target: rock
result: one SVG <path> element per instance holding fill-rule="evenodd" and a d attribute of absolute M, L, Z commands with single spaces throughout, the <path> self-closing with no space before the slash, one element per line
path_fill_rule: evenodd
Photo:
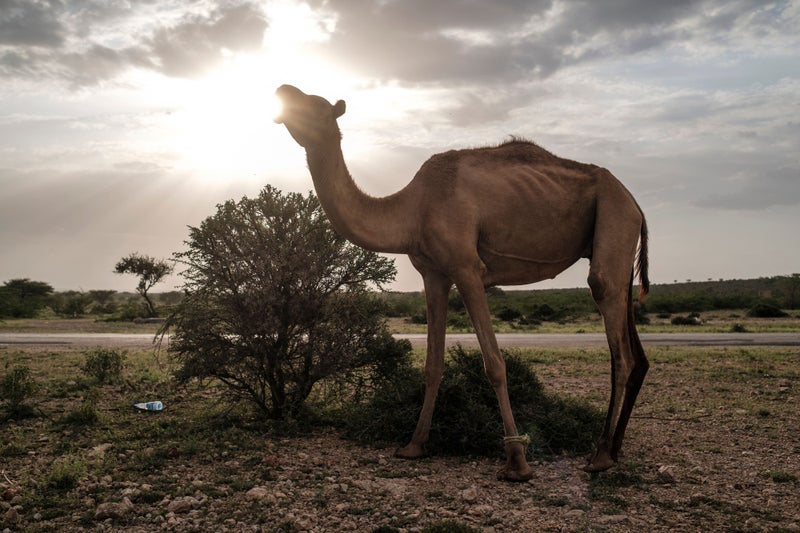
<path fill-rule="evenodd" d="M 247 491 L 245 496 L 248 500 L 255 501 L 263 501 L 267 503 L 276 503 L 276 497 L 265 487 L 258 487 L 254 487 Z"/>
<path fill-rule="evenodd" d="M 104 443 L 99 445 L 92 448 L 87 454 L 88 458 L 93 458 L 102 459 L 107 451 L 112 447 L 112 443 Z"/>
<path fill-rule="evenodd" d="M 357 479 L 352 481 L 353 485 L 364 491 L 370 492 L 370 491 L 374 490 L 374 486 L 373 482 L 367 479 Z"/>
<path fill-rule="evenodd" d="M 460 492 L 460 496 L 464 501 L 472 503 L 476 501 L 479 497 L 477 486 L 473 485 L 468 488 Z"/>
<path fill-rule="evenodd" d="M 15 498 L 14 497 L 18 495 L 18 490 L 13 487 L 9 487 L 4 490 L 0 496 L 0 498 L 4 501 L 10 501 Z"/>
<path fill-rule="evenodd" d="M 492 515 L 495 509 L 490 505 L 484 504 L 482 505 L 478 505 L 473 507 L 468 510 L 468 514 L 479 517 L 483 516 L 487 517 Z"/>
<path fill-rule="evenodd" d="M 408 483 L 406 480 L 396 479 L 385 479 L 380 481 L 376 480 L 376 485 L 378 485 L 381 491 L 385 491 L 395 498 L 403 497 L 406 491 Z"/>
<path fill-rule="evenodd" d="M 579 520 L 584 517 L 586 513 L 581 509 L 571 509 L 565 513 L 565 518 L 572 520 Z"/>
<path fill-rule="evenodd" d="M 133 510 L 133 505 L 128 498 L 124 498 L 122 502 L 109 502 L 98 505 L 95 511 L 95 520 L 115 519 L 119 519 Z"/>
<path fill-rule="evenodd" d="M 606 525 L 619 524 L 628 521 L 629 517 L 626 515 L 603 515 L 598 517 L 595 522 L 599 525 Z"/>
<path fill-rule="evenodd" d="M 669 465 L 661 465 L 658 470 L 658 476 L 659 480 L 663 483 L 670 484 L 675 483 L 676 479 L 674 473 L 676 467 Z"/>
<path fill-rule="evenodd" d="M 191 496 L 186 497 L 177 499 L 170 502 L 167 508 L 167 511 L 177 514 L 182 514 L 187 513 L 199 505 L 200 502 Z"/>
<path fill-rule="evenodd" d="M 13 508 L 9 508 L 3 516 L 6 523 L 11 524 L 16 524 L 19 520 L 19 515 L 15 508 L 11 507 Z"/>

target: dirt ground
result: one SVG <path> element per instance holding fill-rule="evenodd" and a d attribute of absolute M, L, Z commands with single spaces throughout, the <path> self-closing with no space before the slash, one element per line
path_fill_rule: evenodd
<path fill-rule="evenodd" d="M 102 389 L 101 422 L 89 425 L 66 424 L 58 417 L 81 403 L 83 391 L 68 362 L 79 354 L 0 347 L 0 375 L 15 361 L 32 365 L 37 376 L 53 380 L 41 409 L 45 416 L 0 424 L 0 531 L 375 531 L 418 531 L 443 522 L 463 524 L 480 531 L 800 531 L 800 348 L 650 349 L 651 368 L 628 430 L 620 464 L 608 472 L 592 475 L 583 472 L 584 457 L 533 457 L 534 477 L 528 483 L 510 484 L 494 480 L 500 459 L 479 457 L 432 457 L 412 462 L 393 458 L 393 448 L 370 448 L 342 439 L 335 431 L 322 429 L 302 436 L 275 437 L 245 428 L 203 421 L 202 398 L 218 392 L 164 388 L 156 379 Z M 544 351 L 531 356 L 533 368 L 547 388 L 573 394 L 605 407 L 609 380 L 607 355 L 602 349 Z M 129 408 L 133 394 L 160 394 L 167 408 L 161 413 L 140 413 Z M 74 482 L 59 485 L 52 471 L 56 465 L 78 464 Z"/>

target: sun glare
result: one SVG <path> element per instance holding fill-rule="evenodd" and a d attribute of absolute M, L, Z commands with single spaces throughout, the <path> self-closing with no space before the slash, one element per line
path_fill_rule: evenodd
<path fill-rule="evenodd" d="M 273 121 L 279 118 L 283 110 L 283 103 L 274 93 L 270 95 L 268 105 L 269 116 Z"/>
<path fill-rule="evenodd" d="M 228 180 L 238 177 L 295 171 L 304 157 L 284 129 L 272 121 L 280 113 L 280 103 L 274 96 L 275 89 L 281 84 L 290 83 L 307 91 L 338 98 L 349 90 L 348 83 L 353 83 L 353 78 L 343 73 L 339 67 L 322 60 L 314 52 L 314 47 L 326 40 L 335 21 L 319 16 L 305 4 L 282 1 L 266 5 L 269 23 L 260 52 L 248 54 L 229 54 L 221 65 L 201 79 L 181 83 L 175 120 L 178 131 L 173 141 L 180 156 L 180 165 L 194 176 L 215 180 Z"/>

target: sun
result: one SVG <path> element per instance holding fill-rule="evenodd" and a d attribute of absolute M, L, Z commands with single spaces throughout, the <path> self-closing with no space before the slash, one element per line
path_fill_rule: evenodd
<path fill-rule="evenodd" d="M 194 175 L 207 180 L 228 180 L 237 176 L 296 171 L 303 156 L 283 129 L 272 121 L 279 113 L 279 103 L 273 94 L 280 84 L 289 83 L 314 91 L 318 90 L 334 95 L 348 93 L 358 81 L 341 67 L 323 59 L 315 52 L 317 45 L 324 44 L 333 23 L 314 13 L 307 5 L 288 2 L 275 2 L 265 6 L 270 22 L 260 51 L 244 54 L 227 54 L 223 63 L 200 79 L 183 82 L 175 120 L 177 128 L 173 140 L 179 161 L 178 165 Z"/>

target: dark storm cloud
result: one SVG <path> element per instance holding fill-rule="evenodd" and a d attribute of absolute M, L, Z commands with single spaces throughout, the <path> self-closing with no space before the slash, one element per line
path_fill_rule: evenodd
<path fill-rule="evenodd" d="M 152 69 L 168 76 L 189 77 L 200 75 L 218 64 L 223 59 L 224 49 L 235 52 L 254 50 L 260 47 L 267 23 L 260 8 L 250 3 L 229 3 L 203 14 L 188 14 L 172 24 L 160 26 L 156 20 L 139 35 L 127 36 L 133 40 L 124 47 L 102 42 L 104 32 L 137 16 L 135 9 L 144 3 L 126 9 L 100 4 L 95 5 L 82 2 L 42 4 L 34 2 L 0 0 L 9 6 L 8 12 L 0 9 L 0 76 L 38 81 L 61 80 L 73 87 L 91 86 L 114 77 L 132 67 Z"/>

